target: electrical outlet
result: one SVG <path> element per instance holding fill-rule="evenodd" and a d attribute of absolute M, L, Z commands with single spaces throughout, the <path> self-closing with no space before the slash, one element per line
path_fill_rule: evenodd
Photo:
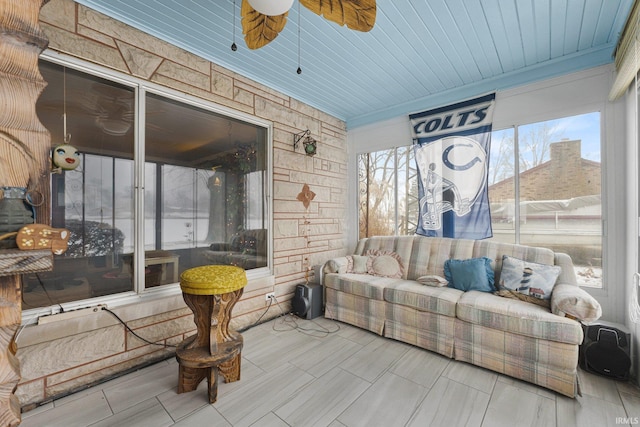
<path fill-rule="evenodd" d="M 265 299 L 266 301 L 270 301 L 273 297 L 275 300 L 275 292 L 270 292 L 265 295 Z"/>

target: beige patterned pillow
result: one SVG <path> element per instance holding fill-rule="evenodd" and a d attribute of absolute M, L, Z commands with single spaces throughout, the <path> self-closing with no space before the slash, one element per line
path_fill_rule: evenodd
<path fill-rule="evenodd" d="M 401 259 L 397 253 L 393 252 L 374 250 L 367 251 L 368 257 L 367 266 L 368 274 L 382 277 L 401 278 L 403 277 L 403 267 Z"/>
<path fill-rule="evenodd" d="M 444 277 L 437 275 L 425 275 L 417 278 L 416 281 L 424 285 L 436 287 L 444 287 L 448 285 L 448 281 Z"/>
<path fill-rule="evenodd" d="M 369 256 L 364 256 L 352 255 L 347 257 L 347 266 L 346 273 L 368 274 L 368 262 Z"/>

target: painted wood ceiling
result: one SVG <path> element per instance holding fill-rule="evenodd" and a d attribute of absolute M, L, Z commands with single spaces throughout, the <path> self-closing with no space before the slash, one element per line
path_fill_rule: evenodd
<path fill-rule="evenodd" d="M 75 0 L 80 3 L 275 89 L 346 121 L 350 128 L 461 100 L 490 91 L 503 89 L 612 62 L 614 49 L 632 5 L 630 0 L 377 0 L 377 23 L 372 31 L 363 34 L 334 24 L 294 3 L 284 29 L 272 43 L 258 50 L 249 50 L 243 42 L 239 0 Z M 237 51 L 230 50 L 235 39 Z M 302 74 L 295 73 L 300 64 Z"/>

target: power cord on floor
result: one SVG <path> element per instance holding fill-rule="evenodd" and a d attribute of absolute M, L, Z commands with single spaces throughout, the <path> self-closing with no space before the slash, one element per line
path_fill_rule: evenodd
<path fill-rule="evenodd" d="M 152 342 L 142 337 L 132 330 L 117 314 L 105 307 L 100 308 L 109 313 L 117 319 L 123 325 L 124 325 L 127 330 L 137 338 L 148 344 L 152 345 L 156 345 L 158 346 L 175 348 L 177 346 L 173 345 L 164 343 L 158 343 Z"/>
<path fill-rule="evenodd" d="M 340 330 L 340 325 L 334 322 L 336 326 L 335 330 L 330 330 L 322 325 L 313 320 L 309 320 L 318 328 L 307 328 L 299 325 L 296 319 L 296 315 L 292 313 L 284 313 L 284 312 L 278 303 L 278 305 L 282 314 L 276 318 L 272 326 L 272 329 L 277 332 L 284 332 L 290 330 L 295 330 L 301 333 L 314 337 L 323 338 L 331 334 L 336 333 Z M 282 324 L 289 323 L 288 328 L 284 329 L 276 329 L 277 321 L 282 316 Z M 276 297 L 272 295 L 272 299 L 277 301 Z"/>

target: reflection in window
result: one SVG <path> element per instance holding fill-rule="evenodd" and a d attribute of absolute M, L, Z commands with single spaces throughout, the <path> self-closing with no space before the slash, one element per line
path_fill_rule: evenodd
<path fill-rule="evenodd" d="M 142 292 L 146 289 L 178 282 L 180 273 L 186 269 L 205 264 L 230 264 L 249 269 L 267 266 L 266 154 L 267 150 L 267 131 L 262 127 L 149 92 L 139 95 L 133 88 L 41 60 L 39 69 L 48 84 L 37 104 L 38 117 L 52 135 L 52 141 L 63 142 L 62 100 L 66 99 L 67 128 L 72 137 L 71 142 L 80 151 L 81 163 L 77 169 L 52 175 L 52 226 L 71 230 L 69 248 L 65 254 L 55 257 L 53 271 L 24 276 L 23 308 L 28 309 L 126 292 Z M 144 159 L 138 163 L 134 157 L 136 128 L 145 125 Z M 145 96 L 146 117 L 135 117 L 135 96 Z M 144 216 L 142 233 L 136 233 L 137 216 Z M 136 192 L 142 201 L 144 212 L 136 212 Z M 141 273 L 136 272 L 137 259 L 144 260 Z M 136 241 L 136 235 L 144 235 L 143 241 Z M 144 183 L 136 190 L 134 182 Z M 144 277 L 144 283 L 138 283 L 137 277 Z M 137 171 L 137 163 L 145 166 Z M 145 254 L 137 257 L 138 249 Z"/>

